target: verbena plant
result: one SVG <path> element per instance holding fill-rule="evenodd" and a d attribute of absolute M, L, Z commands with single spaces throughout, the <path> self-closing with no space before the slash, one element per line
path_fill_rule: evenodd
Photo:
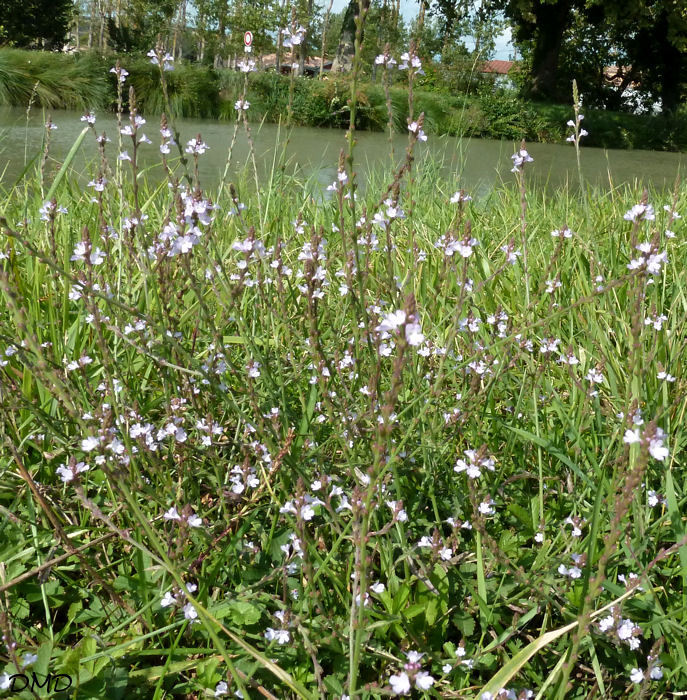
<path fill-rule="evenodd" d="M 130 115 L 121 114 L 127 75 L 118 66 L 121 156 L 110 164 L 92 115 L 83 117 L 96 138 L 97 165 L 84 192 L 69 175 L 69 159 L 50 184 L 38 172 L 4 195 L 1 212 L 0 523 L 0 692 L 34 698 L 21 677 L 69 676 L 69 697 L 162 697 L 375 698 L 397 695 L 443 698 L 662 697 L 687 685 L 684 620 L 687 597 L 687 541 L 682 514 L 685 500 L 680 452 L 686 403 L 681 371 L 687 330 L 681 263 L 687 262 L 679 218 L 685 191 L 589 190 L 546 196 L 526 183 L 532 164 L 524 144 L 514 153 L 514 179 L 479 202 L 432 170 L 418 171 L 413 156 L 417 140 L 426 138 L 413 104 L 413 80 L 420 66 L 412 46 L 404 60 L 409 70 L 408 149 L 399 167 L 381 174 L 356 199 L 354 129 L 327 198 L 317 202 L 277 164 L 269 176 L 202 190 L 197 167 L 207 147 L 200 136 L 180 146 L 173 125 L 161 119 L 159 147 L 166 181 L 141 179 L 137 163 L 145 123 L 130 92 Z M 249 61 L 236 124 L 250 140 L 245 93 Z M 578 153 L 582 131 L 578 103 L 570 126 Z M 355 125 L 358 60 L 354 62 L 350 118 Z"/>

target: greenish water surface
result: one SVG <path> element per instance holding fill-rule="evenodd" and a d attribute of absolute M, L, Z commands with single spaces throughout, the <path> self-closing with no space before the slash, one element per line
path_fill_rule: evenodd
<path fill-rule="evenodd" d="M 340 149 L 348 150 L 344 131 L 295 126 L 291 131 L 273 124 L 251 125 L 259 181 L 266 178 L 281 154 L 286 136 L 290 134 L 286 149 L 287 172 L 310 182 L 311 189 L 326 194 L 326 187 L 335 179 Z M 428 156 L 437 162 L 449 185 L 456 178 L 458 185 L 476 196 L 484 195 L 502 181 L 513 182 L 510 157 L 518 145 L 511 142 L 430 135 L 427 142 L 416 144 L 416 167 L 422 168 Z M 582 168 L 586 182 L 607 188 L 637 181 L 643 184 L 671 188 L 686 154 L 645 151 L 609 150 L 582 147 Z M 0 182 L 7 188 L 20 179 L 28 164 L 30 173 L 42 159 L 46 113 L 34 109 L 28 118 L 23 109 L 2 107 L 0 111 Z M 214 188 L 221 180 L 234 130 L 233 123 L 204 120 L 179 120 L 177 124 L 183 144 L 200 133 L 210 149 L 200 158 L 200 184 L 206 188 Z M 528 168 L 528 177 L 553 189 L 568 185 L 574 189 L 579 185 L 574 145 L 528 144 L 528 150 L 535 160 Z M 50 116 L 58 128 L 51 133 L 47 177 L 57 170 L 84 126 L 80 113 L 55 110 Z M 355 157 L 359 183 L 364 187 L 373 168 L 390 163 L 389 136 L 383 133 L 357 132 Z M 151 180 L 163 178 L 159 150 L 160 138 L 158 117 L 151 117 L 142 129 L 154 143 L 140 147 L 140 163 Z M 88 133 L 73 164 L 75 172 L 85 184 L 97 171 L 98 153 L 94 135 Z M 253 180 L 249 146 L 242 126 L 238 132 L 228 173 L 228 182 L 236 179 L 238 172 L 248 163 Z M 117 158 L 117 124 L 113 114 L 98 114 L 95 127 L 99 134 L 104 130 L 111 141 L 107 146 L 107 156 L 112 164 Z M 404 156 L 408 140 L 404 135 L 395 135 L 393 141 L 397 161 Z M 131 137 L 123 137 L 124 147 L 131 151 Z"/>

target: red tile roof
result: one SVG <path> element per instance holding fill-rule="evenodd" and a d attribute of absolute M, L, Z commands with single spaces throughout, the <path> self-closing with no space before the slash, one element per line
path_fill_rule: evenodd
<path fill-rule="evenodd" d="M 492 60 L 483 62 L 481 72 L 486 73 L 494 73 L 504 75 L 508 74 L 514 63 L 513 61 L 497 60 Z"/>

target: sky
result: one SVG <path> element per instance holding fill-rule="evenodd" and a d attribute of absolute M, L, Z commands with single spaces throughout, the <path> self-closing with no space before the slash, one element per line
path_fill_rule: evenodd
<path fill-rule="evenodd" d="M 514 50 L 511 42 L 511 33 L 509 28 L 505 32 L 496 39 L 496 43 L 494 59 L 509 60 L 512 56 Z M 405 20 L 409 20 L 415 17 L 418 13 L 419 3 L 415 0 L 401 0 L 401 13 Z M 332 10 L 334 12 L 339 12 L 345 9 L 348 4 L 348 0 L 334 0 Z M 466 41 L 467 48 L 472 48 L 469 41 Z"/>

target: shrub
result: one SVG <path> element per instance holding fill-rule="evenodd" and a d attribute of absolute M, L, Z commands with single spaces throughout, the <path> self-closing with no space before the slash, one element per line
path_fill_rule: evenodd
<path fill-rule="evenodd" d="M 173 70 L 165 73 L 170 104 L 169 109 L 173 117 L 213 118 L 219 115 L 219 101 L 220 81 L 216 72 L 210 68 L 193 64 L 178 62 Z M 129 82 L 134 86 L 141 109 L 149 113 L 160 113 L 168 111 L 161 86 L 159 68 L 143 57 L 133 62 L 127 62 L 127 69 L 130 73 Z"/>
<path fill-rule="evenodd" d="M 32 98 L 37 106 L 80 110 L 106 106 L 110 92 L 108 81 L 104 79 L 104 63 L 94 55 L 90 54 L 75 56 L 45 52 L 32 52 L 15 49 L 0 49 L 0 104 L 26 106 Z"/>

